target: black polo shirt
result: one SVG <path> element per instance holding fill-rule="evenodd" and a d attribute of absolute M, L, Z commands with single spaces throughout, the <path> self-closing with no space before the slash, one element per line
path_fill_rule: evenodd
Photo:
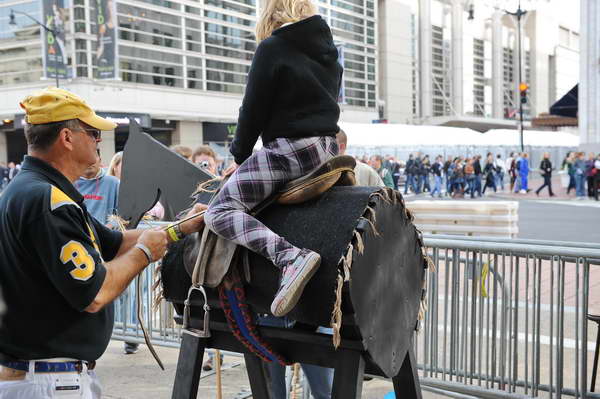
<path fill-rule="evenodd" d="M 20 172 L 0 196 L 0 285 L 7 307 L 7 311 L 0 329 L 0 353 L 24 360 L 63 357 L 92 361 L 100 357 L 107 347 L 112 332 L 114 315 L 112 303 L 95 314 L 83 311 L 94 300 L 102 285 L 107 272 L 102 262 L 111 260 L 117 253 L 122 241 L 122 234 L 108 229 L 88 214 L 81 195 L 66 177 L 47 163 L 35 157 L 26 156 Z"/>

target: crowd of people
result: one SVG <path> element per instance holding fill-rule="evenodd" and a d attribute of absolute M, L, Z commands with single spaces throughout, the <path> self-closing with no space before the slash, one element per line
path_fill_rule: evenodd
<path fill-rule="evenodd" d="M 8 183 L 14 179 L 18 173 L 21 167 L 21 165 L 14 162 L 10 162 L 7 164 L 0 162 L 0 193 L 8 184 Z"/>
<path fill-rule="evenodd" d="M 392 156 L 383 157 L 379 155 L 357 157 L 357 161 L 367 164 L 375 169 L 387 186 L 407 193 L 420 194 L 426 193 L 433 197 L 449 196 L 453 198 L 482 197 L 488 190 L 525 194 L 531 192 L 533 188 L 530 181 L 537 173 L 544 181 L 535 191 L 538 196 L 547 187 L 549 197 L 555 196 L 552 186 L 552 174 L 558 170 L 552 164 L 549 153 L 545 153 L 537 168 L 532 165 L 528 153 L 511 152 L 505 160 L 500 154 L 487 153 L 484 159 L 481 155 L 467 156 L 449 156 L 445 159 L 441 154 L 432 160 L 429 155 L 411 154 L 406 161 L 398 160 Z M 569 175 L 567 194 L 576 191 L 576 199 L 582 199 L 586 196 L 597 199 L 600 182 L 600 154 L 596 155 L 591 153 L 586 156 L 584 152 L 569 152 L 559 168 Z"/>
<path fill-rule="evenodd" d="M 569 178 L 569 182 L 567 188 L 567 194 L 570 194 L 571 190 L 575 190 L 576 198 L 581 200 L 586 197 L 598 199 L 598 188 L 600 185 L 600 154 L 596 155 L 593 153 L 586 154 L 583 152 L 569 152 L 563 161 L 562 168 L 567 171 Z"/>

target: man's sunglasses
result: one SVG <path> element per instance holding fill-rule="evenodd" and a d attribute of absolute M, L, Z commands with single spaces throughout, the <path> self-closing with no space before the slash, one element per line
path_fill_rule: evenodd
<path fill-rule="evenodd" d="M 101 131 L 97 129 L 92 129 L 80 128 L 77 130 L 83 131 L 95 140 L 98 141 L 100 138 L 101 140 Z"/>

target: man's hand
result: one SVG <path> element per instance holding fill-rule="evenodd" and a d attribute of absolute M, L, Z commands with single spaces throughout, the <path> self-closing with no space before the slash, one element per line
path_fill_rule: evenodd
<path fill-rule="evenodd" d="M 159 229 L 150 229 L 144 231 L 138 239 L 137 242 L 142 244 L 146 246 L 150 251 L 152 255 L 152 263 L 163 257 L 166 251 L 167 247 L 167 233 Z"/>
<path fill-rule="evenodd" d="M 227 177 L 234 173 L 237 169 L 239 166 L 237 163 L 233 162 L 233 163 L 229 165 L 229 166 L 223 173 L 223 177 Z"/>
<path fill-rule="evenodd" d="M 194 233 L 200 231 L 204 226 L 204 215 L 202 215 L 191 219 L 181 224 L 180 227 L 181 232 L 186 235 Z M 187 214 L 184 218 L 200 212 L 207 209 L 207 205 L 201 204 L 195 204 L 191 210 Z"/>

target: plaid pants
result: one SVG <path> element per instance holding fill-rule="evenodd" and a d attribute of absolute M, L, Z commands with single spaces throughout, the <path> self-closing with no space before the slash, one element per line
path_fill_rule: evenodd
<path fill-rule="evenodd" d="M 279 138 L 269 143 L 249 157 L 232 175 L 210 205 L 205 215 L 205 224 L 216 234 L 245 247 L 267 258 L 276 266 L 280 268 L 297 258 L 300 250 L 272 231 L 248 213 L 273 194 L 279 191 L 290 181 L 308 174 L 324 162 L 337 154 L 338 150 L 337 143 L 334 137 L 312 137 L 300 139 Z"/>

